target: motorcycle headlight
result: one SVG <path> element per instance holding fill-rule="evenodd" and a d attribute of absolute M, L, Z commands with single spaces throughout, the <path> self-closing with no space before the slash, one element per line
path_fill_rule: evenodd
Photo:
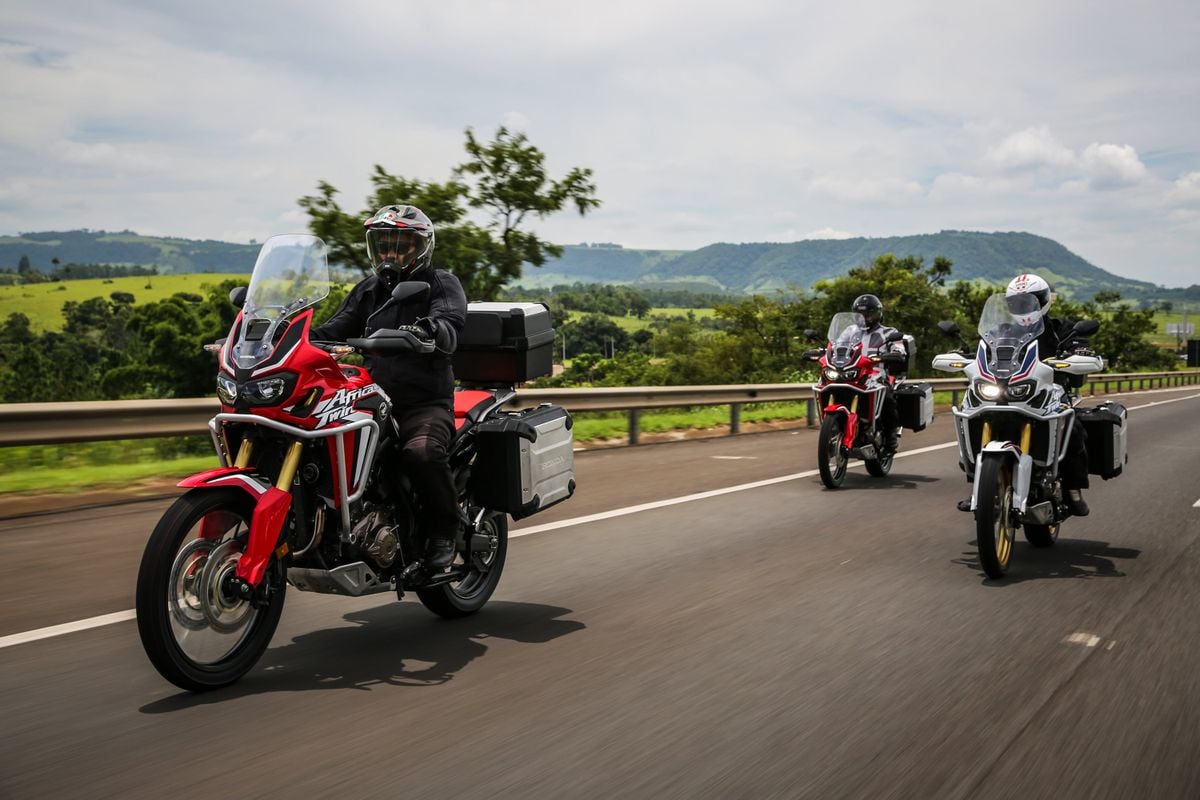
<path fill-rule="evenodd" d="M 1030 382 L 1023 382 L 1025 383 L 1011 384 L 1008 387 L 1008 395 L 1012 400 L 1024 401 L 1029 397 L 1032 391 L 1034 384 Z"/>
<path fill-rule="evenodd" d="M 226 375 L 218 373 L 217 378 L 217 394 L 222 403 L 226 405 L 231 405 L 235 404 L 238 394 L 238 390 L 237 383 Z"/>
<path fill-rule="evenodd" d="M 288 382 L 282 377 L 272 377 L 246 383 L 242 388 L 247 399 L 253 404 L 263 404 L 274 403 L 283 399 Z"/>
<path fill-rule="evenodd" d="M 984 381 L 978 381 L 975 387 L 976 393 L 982 398 L 986 400 L 993 401 L 999 399 L 1003 393 L 1003 388 L 995 383 Z"/>
<path fill-rule="evenodd" d="M 856 368 L 853 368 L 842 371 L 842 378 L 845 380 L 851 380 L 855 379 L 858 375 L 859 370 Z"/>
<path fill-rule="evenodd" d="M 823 375 L 826 380 L 832 382 L 840 380 L 840 373 L 836 368 L 830 367 L 825 367 L 823 371 Z"/>

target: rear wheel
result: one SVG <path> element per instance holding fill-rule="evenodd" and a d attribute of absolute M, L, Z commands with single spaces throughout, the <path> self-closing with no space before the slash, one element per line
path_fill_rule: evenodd
<path fill-rule="evenodd" d="M 844 480 L 847 470 L 848 456 L 843 441 L 844 424 L 842 415 L 838 413 L 829 413 L 823 419 L 820 431 L 818 445 L 818 466 L 822 482 L 830 489 L 838 489 Z"/>
<path fill-rule="evenodd" d="M 483 521 L 480 531 L 475 533 L 469 531 L 470 543 L 465 558 L 460 554 L 458 562 L 452 569 L 467 567 L 466 573 L 460 581 L 417 589 L 416 594 L 423 605 L 432 612 L 446 618 L 460 618 L 479 611 L 494 592 L 500 579 L 506 557 L 508 533 L 508 516 L 499 512 L 491 512 Z"/>
<path fill-rule="evenodd" d="M 135 603 L 139 636 L 149 659 L 162 676 L 182 689 L 199 692 L 233 684 L 252 668 L 269 644 L 282 612 L 285 587 L 279 576 L 269 571 L 266 579 L 271 589 L 265 605 L 255 605 L 236 596 L 229 586 L 247 539 L 254 506 L 252 499 L 239 489 L 217 490 L 208 489 L 184 494 L 165 512 L 146 545 L 138 575 Z"/>
<path fill-rule="evenodd" d="M 1055 544 L 1060 528 L 1059 524 L 1039 525 L 1026 523 L 1023 526 L 1025 538 L 1033 547 L 1050 547 Z"/>
<path fill-rule="evenodd" d="M 880 478 L 888 476 L 893 464 L 895 453 L 885 447 L 876 450 L 878 457 L 873 459 L 864 459 L 864 463 L 867 471 L 871 476 Z"/>
<path fill-rule="evenodd" d="M 1011 511 L 1013 495 L 1010 464 L 1007 459 L 992 457 L 983 461 L 978 483 L 979 489 L 978 503 L 975 512 L 978 550 L 981 566 L 989 578 L 998 579 L 1005 575 L 1012 552 L 1015 536 L 1015 527 Z"/>

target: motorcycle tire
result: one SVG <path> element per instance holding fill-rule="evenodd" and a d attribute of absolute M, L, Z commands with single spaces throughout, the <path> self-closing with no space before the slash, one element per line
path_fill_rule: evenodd
<path fill-rule="evenodd" d="M 848 456 L 842 442 L 844 425 L 841 414 L 831 413 L 825 416 L 822 422 L 818 442 L 818 467 L 822 482 L 830 489 L 837 489 L 842 485 L 847 471 Z"/>
<path fill-rule="evenodd" d="M 417 589 L 416 593 L 421 603 L 430 611 L 444 618 L 453 619 L 464 617 L 476 612 L 490 599 L 499 582 L 506 558 L 508 537 L 508 516 L 501 513 L 493 513 L 487 519 L 486 525 L 482 532 L 492 532 L 497 538 L 497 545 L 486 565 L 486 572 L 475 566 L 461 581 Z"/>
<path fill-rule="evenodd" d="M 245 614 L 244 622 L 231 624 L 232 630 L 222 630 L 206 620 L 198 591 L 204 591 L 205 565 L 208 556 L 225 547 L 229 565 L 241 551 L 236 537 L 224 541 L 218 546 L 207 544 L 200 536 L 184 542 L 209 514 L 222 515 L 219 519 L 236 521 L 238 530 L 248 531 L 254 508 L 253 500 L 240 489 L 207 489 L 184 494 L 166 511 L 152 533 L 144 551 L 138 575 L 135 602 L 139 635 L 149 660 L 164 678 L 186 691 L 202 692 L 230 685 L 246 674 L 257 662 L 269 644 L 281 617 L 286 586 L 279 575 L 268 574 L 267 579 L 276 582 L 265 607 L 239 606 L 235 601 L 223 609 Z M 210 657 L 198 657 L 196 651 L 205 648 L 217 654 Z"/>
<path fill-rule="evenodd" d="M 895 453 L 888 450 L 884 449 L 878 452 L 881 454 L 875 459 L 864 459 L 864 463 L 867 471 L 872 477 L 882 478 L 888 475 L 893 465 Z"/>
<path fill-rule="evenodd" d="M 1050 547 L 1055 544 L 1060 528 L 1060 524 L 1040 525 L 1027 523 L 1023 525 L 1024 535 L 1026 539 L 1032 546 L 1042 548 Z"/>
<path fill-rule="evenodd" d="M 978 504 L 975 511 L 976 533 L 980 564 L 988 578 L 997 579 L 1003 578 L 1008 569 L 1015 537 L 1015 527 L 1011 514 L 1013 491 L 1011 479 L 1011 466 L 1006 459 L 991 457 L 983 460 L 978 482 L 979 488 Z"/>

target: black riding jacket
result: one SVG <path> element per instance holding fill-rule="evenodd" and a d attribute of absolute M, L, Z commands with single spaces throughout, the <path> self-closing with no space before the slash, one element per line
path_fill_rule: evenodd
<path fill-rule="evenodd" d="M 430 354 L 404 353 L 382 356 L 366 356 L 365 365 L 373 378 L 384 390 L 395 405 L 400 407 L 433 406 L 452 408 L 454 383 L 451 357 L 466 319 L 467 300 L 459 280 L 448 271 L 424 269 L 412 276 L 412 280 L 428 281 L 430 289 L 424 300 L 392 306 L 366 322 L 391 297 L 391 287 L 378 275 L 369 276 L 355 286 L 335 314 L 322 325 L 312 330 L 311 338 L 316 340 L 341 341 L 355 337 L 368 336 L 374 331 L 412 325 L 418 318 L 427 318 L 434 322 L 437 351 Z"/>

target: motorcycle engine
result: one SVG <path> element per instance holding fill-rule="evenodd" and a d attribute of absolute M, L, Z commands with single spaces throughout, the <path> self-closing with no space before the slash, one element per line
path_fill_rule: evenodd
<path fill-rule="evenodd" d="M 353 527 L 352 541 L 356 541 L 365 551 L 367 555 L 381 567 L 390 566 L 395 559 L 399 546 L 399 539 L 396 525 L 388 525 L 379 512 L 375 511 L 369 514 Z"/>

